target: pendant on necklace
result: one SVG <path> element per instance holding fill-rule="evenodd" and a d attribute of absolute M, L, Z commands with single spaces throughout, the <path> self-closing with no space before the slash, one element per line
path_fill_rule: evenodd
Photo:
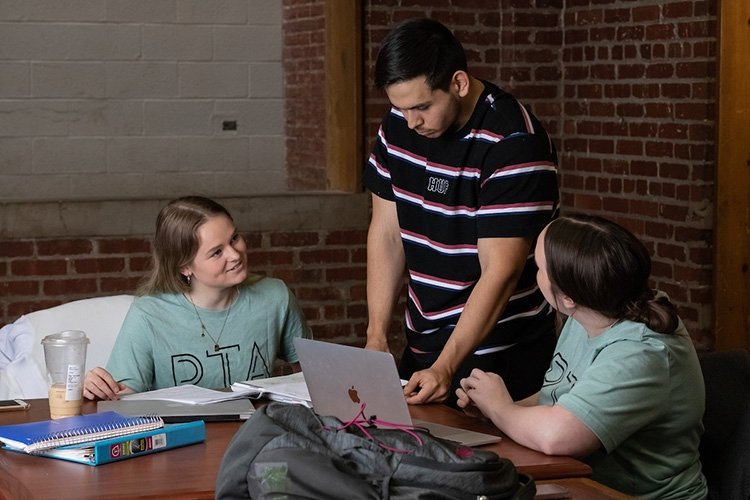
<path fill-rule="evenodd" d="M 217 344 L 214 344 L 214 352 L 219 352 L 220 348 L 221 347 Z"/>

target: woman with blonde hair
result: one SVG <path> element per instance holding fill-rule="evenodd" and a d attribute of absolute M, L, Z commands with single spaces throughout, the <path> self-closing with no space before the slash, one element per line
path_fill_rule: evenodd
<path fill-rule="evenodd" d="M 297 337 L 311 337 L 310 330 L 294 297 L 281 280 L 248 275 L 246 244 L 225 207 L 208 198 L 189 196 L 170 201 L 158 214 L 153 245 L 153 265 L 125 319 L 106 367 L 96 367 L 87 373 L 84 385 L 84 396 L 90 399 L 117 399 L 119 395 L 187 384 L 211 388 L 227 387 L 238 381 L 271 376 L 273 362 L 278 356 L 300 369 L 292 340 Z"/>

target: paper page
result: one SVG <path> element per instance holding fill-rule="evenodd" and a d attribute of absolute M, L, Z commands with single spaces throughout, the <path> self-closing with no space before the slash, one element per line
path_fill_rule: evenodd
<path fill-rule="evenodd" d="M 183 385 L 179 386 L 138 393 L 121 396 L 121 400 L 162 400 L 190 404 L 207 404 L 247 397 L 251 396 L 251 391 L 219 391 L 200 387 L 193 385 Z"/>
<path fill-rule="evenodd" d="M 249 389 L 255 391 L 258 396 L 263 396 L 275 401 L 303 404 L 311 407 L 311 400 L 302 371 L 292 374 L 283 376 L 260 379 L 256 379 L 235 383 L 232 387 L 232 391 L 245 391 Z"/>

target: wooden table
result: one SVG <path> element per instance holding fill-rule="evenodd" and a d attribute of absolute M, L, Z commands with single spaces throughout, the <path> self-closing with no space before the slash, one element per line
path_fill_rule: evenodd
<path fill-rule="evenodd" d="M 213 499 L 217 472 L 226 447 L 241 424 L 237 422 L 212 422 L 206 424 L 206 441 L 203 443 L 95 467 L 60 460 L 36 457 L 9 451 L 0 451 L 0 499 L 89 498 L 148 498 Z M 505 437 L 501 442 L 484 447 L 512 460 L 521 472 L 528 473 L 538 479 L 547 478 L 551 479 L 591 475 L 589 466 L 573 458 L 548 456 L 523 447 Z M 485 432 L 497 432 L 492 426 L 441 405 L 411 406 L 413 417 L 445 424 L 468 427 Z M 28 411 L 0 412 L 0 425 L 46 420 L 50 417 L 47 399 L 29 400 L 31 407 Z M 96 404 L 88 401 L 84 406 L 84 413 L 96 412 Z"/>
<path fill-rule="evenodd" d="M 483 446 L 479 448 L 490 450 L 511 460 L 519 471 L 530 475 L 536 479 L 552 479 L 572 477 L 587 477 L 591 475 L 591 468 L 586 464 L 574 458 L 565 456 L 549 456 L 518 444 L 506 436 L 500 442 Z M 503 435 L 491 423 L 477 419 L 471 418 L 462 413 L 444 405 L 422 405 L 420 406 L 410 406 L 410 412 L 413 418 L 440 423 L 461 428 L 467 428 L 481 432 L 498 435 Z"/>
<path fill-rule="evenodd" d="M 569 498 L 577 500 L 598 500 L 602 499 L 621 500 L 633 499 L 634 497 L 629 496 L 612 489 L 588 478 L 568 478 L 566 479 L 561 479 L 537 481 L 537 493 L 543 493 L 547 487 L 562 487 L 564 493 L 559 496 L 554 496 L 554 498 Z M 553 496 L 548 496 L 549 499 L 552 500 Z"/>

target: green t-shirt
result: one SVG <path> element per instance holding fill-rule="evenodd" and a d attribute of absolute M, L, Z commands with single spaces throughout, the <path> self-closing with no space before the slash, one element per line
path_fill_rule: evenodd
<path fill-rule="evenodd" d="M 234 382 L 271 376 L 273 361 L 278 357 L 289 362 L 299 361 L 292 340 L 297 337 L 311 338 L 311 332 L 294 297 L 282 281 L 270 278 L 263 278 L 251 284 L 244 284 L 239 287 L 240 293 L 227 315 L 226 311 L 214 311 L 198 308 L 198 313 L 210 335 L 201 336 L 201 325 L 192 304 L 181 294 L 162 294 L 137 298 L 129 309 L 107 364 L 107 369 L 114 378 L 137 392 L 188 384 L 209 388 L 229 387 Z M 220 350 L 213 350 L 216 342 Z"/>
<path fill-rule="evenodd" d="M 649 499 L 704 499 L 707 491 L 699 460 L 698 445 L 703 431 L 702 420 L 705 403 L 704 382 L 694 346 L 682 322 L 674 334 L 658 334 L 639 322 L 623 321 L 597 337 L 589 339 L 585 330 L 576 320 L 569 318 L 564 327 L 540 394 L 539 404 L 560 404 L 572 413 L 598 437 L 604 446 L 585 459 L 593 468 L 593 479 L 628 494 Z"/>

